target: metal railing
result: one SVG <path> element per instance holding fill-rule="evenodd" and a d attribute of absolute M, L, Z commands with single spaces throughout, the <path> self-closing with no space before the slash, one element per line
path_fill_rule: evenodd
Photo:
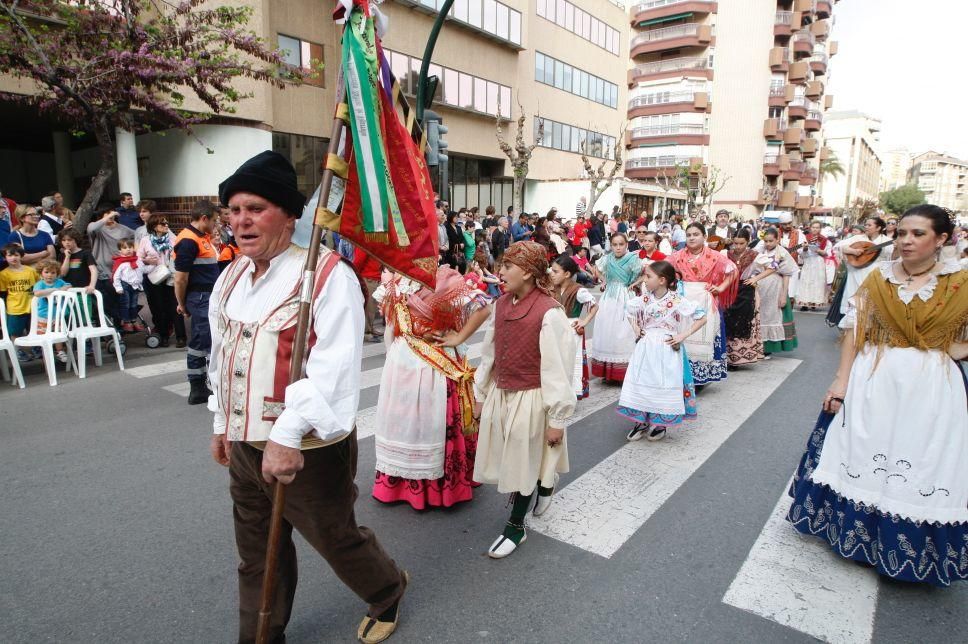
<path fill-rule="evenodd" d="M 763 165 L 777 165 L 779 161 L 779 154 L 765 154 L 763 160 Z"/>
<path fill-rule="evenodd" d="M 811 50 L 816 43 L 815 36 L 811 33 L 807 31 L 799 31 L 792 36 L 791 42 L 795 44 L 803 42 L 809 43 Z"/>
<path fill-rule="evenodd" d="M 673 124 L 632 128 L 631 135 L 632 139 L 685 134 L 693 135 L 705 133 L 705 126 L 702 124 Z"/>
<path fill-rule="evenodd" d="M 701 70 L 709 68 L 708 59 L 704 57 L 683 57 L 652 62 L 639 65 L 634 68 L 636 75 L 644 75 L 674 71 L 688 70 L 692 69 Z"/>
<path fill-rule="evenodd" d="M 696 91 L 679 91 L 677 92 L 660 92 L 647 94 L 634 97 L 629 101 L 629 109 L 646 106 L 679 103 L 692 103 L 695 99 Z"/>
<path fill-rule="evenodd" d="M 698 23 L 689 23 L 642 32 L 632 39 L 631 44 L 633 48 L 641 44 L 682 37 L 696 36 L 701 25 Z"/>
<path fill-rule="evenodd" d="M 803 173 L 806 167 L 806 163 L 803 161 L 798 161 L 794 160 L 790 162 L 790 168 L 784 172 L 787 172 L 801 174 Z"/>
<path fill-rule="evenodd" d="M 777 11 L 775 18 L 775 25 L 792 25 L 794 12 L 790 11 Z"/>
<path fill-rule="evenodd" d="M 773 83 L 770 87 L 770 91 L 769 95 L 772 99 L 772 97 L 785 97 L 786 93 L 786 83 Z"/>
<path fill-rule="evenodd" d="M 808 102 L 805 96 L 796 95 L 788 104 L 789 107 L 800 107 L 807 108 Z"/>
<path fill-rule="evenodd" d="M 821 112 L 816 110 L 810 110 L 807 115 L 807 119 L 812 120 L 822 121 L 823 117 Z"/>
<path fill-rule="evenodd" d="M 626 163 L 626 169 L 644 168 L 671 167 L 679 165 L 690 165 L 693 157 L 685 156 L 668 155 L 664 156 L 635 158 L 630 158 Z"/>
<path fill-rule="evenodd" d="M 809 60 L 812 62 L 820 62 L 827 65 L 829 59 L 828 55 L 824 52 L 819 52 L 815 51 Z"/>

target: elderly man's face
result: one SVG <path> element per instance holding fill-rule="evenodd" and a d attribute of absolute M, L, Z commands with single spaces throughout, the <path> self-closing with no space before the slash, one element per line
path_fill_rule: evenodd
<path fill-rule="evenodd" d="M 240 253 L 255 261 L 268 261 L 285 251 L 289 247 L 295 224 L 295 218 L 289 216 L 282 208 L 262 197 L 251 193 L 240 192 L 235 194 L 229 199 L 230 222 Z"/>

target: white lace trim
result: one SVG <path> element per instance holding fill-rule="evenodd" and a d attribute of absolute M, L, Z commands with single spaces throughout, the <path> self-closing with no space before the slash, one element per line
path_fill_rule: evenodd
<path fill-rule="evenodd" d="M 927 302 L 933 295 L 938 282 L 937 276 L 955 273 L 962 269 L 957 262 L 943 262 L 940 269 L 932 271 L 930 279 L 917 291 L 909 289 L 906 282 L 901 280 L 895 276 L 894 268 L 901 264 L 901 260 L 880 262 L 879 268 L 883 277 L 893 284 L 898 286 L 898 296 L 905 305 L 909 305 L 915 296 L 919 297 L 922 301 Z"/>

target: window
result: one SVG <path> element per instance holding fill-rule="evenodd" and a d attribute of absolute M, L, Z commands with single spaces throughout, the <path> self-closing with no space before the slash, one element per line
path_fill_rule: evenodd
<path fill-rule="evenodd" d="M 322 68 L 324 58 L 322 45 L 302 40 L 289 36 L 278 34 L 278 47 L 285 63 L 303 70 L 310 74 L 304 83 L 318 87 L 325 87 L 325 77 Z"/>
<path fill-rule="evenodd" d="M 596 18 L 567 0 L 537 0 L 537 15 L 546 19 L 617 56 L 620 54 L 620 32 Z"/>
<path fill-rule="evenodd" d="M 469 24 L 475 27 L 482 28 L 482 0 L 468 0 Z"/>
<path fill-rule="evenodd" d="M 508 7 L 502 4 L 497 4 L 497 11 L 496 15 L 497 23 L 496 35 L 501 38 L 508 39 L 509 11 Z"/>
<path fill-rule="evenodd" d="M 460 105 L 459 98 L 459 74 L 456 70 L 444 69 L 444 103 L 455 107 Z"/>
<path fill-rule="evenodd" d="M 468 0 L 456 0 L 454 4 L 454 18 L 459 21 L 466 23 L 468 23 Z"/>
<path fill-rule="evenodd" d="M 521 15 L 518 11 L 510 10 L 509 40 L 514 43 L 520 45 L 521 43 Z"/>
<path fill-rule="evenodd" d="M 486 100 L 486 93 L 487 81 L 480 78 L 474 77 L 474 100 L 473 105 L 475 110 L 486 114 L 487 103 Z"/>
<path fill-rule="evenodd" d="M 498 114 L 498 100 L 499 88 L 498 84 L 487 80 L 486 107 L 486 112 L 489 114 Z"/>
<path fill-rule="evenodd" d="M 543 123 L 544 135 L 538 145 L 549 148 L 575 153 L 581 153 L 583 146 L 588 156 L 596 156 L 600 158 L 613 158 L 616 138 L 600 133 L 588 131 L 579 127 L 553 121 L 549 119 L 540 119 L 536 117 L 534 121 L 534 135 L 537 140 L 538 131 Z"/>
<path fill-rule="evenodd" d="M 499 99 L 499 115 L 509 119 L 511 113 L 511 91 L 509 87 L 505 86 L 500 86 Z"/>
<path fill-rule="evenodd" d="M 463 73 L 459 73 L 459 106 L 465 109 L 474 109 L 473 98 L 473 77 Z"/>
<path fill-rule="evenodd" d="M 483 29 L 488 32 L 492 33 L 496 33 L 496 4 L 495 0 L 483 0 Z"/>
<path fill-rule="evenodd" d="M 557 60 L 540 52 L 536 52 L 535 73 L 535 80 L 581 97 L 594 101 L 612 108 L 617 108 L 618 86 L 605 80 Z"/>

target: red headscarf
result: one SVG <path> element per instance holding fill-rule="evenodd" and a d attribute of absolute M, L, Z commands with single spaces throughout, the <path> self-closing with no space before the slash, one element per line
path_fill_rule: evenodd
<path fill-rule="evenodd" d="M 546 295 L 551 295 L 551 280 L 548 274 L 549 266 L 547 255 L 547 249 L 541 244 L 531 241 L 520 241 L 509 246 L 502 257 L 502 261 L 515 265 L 535 277 L 535 286 Z"/>

